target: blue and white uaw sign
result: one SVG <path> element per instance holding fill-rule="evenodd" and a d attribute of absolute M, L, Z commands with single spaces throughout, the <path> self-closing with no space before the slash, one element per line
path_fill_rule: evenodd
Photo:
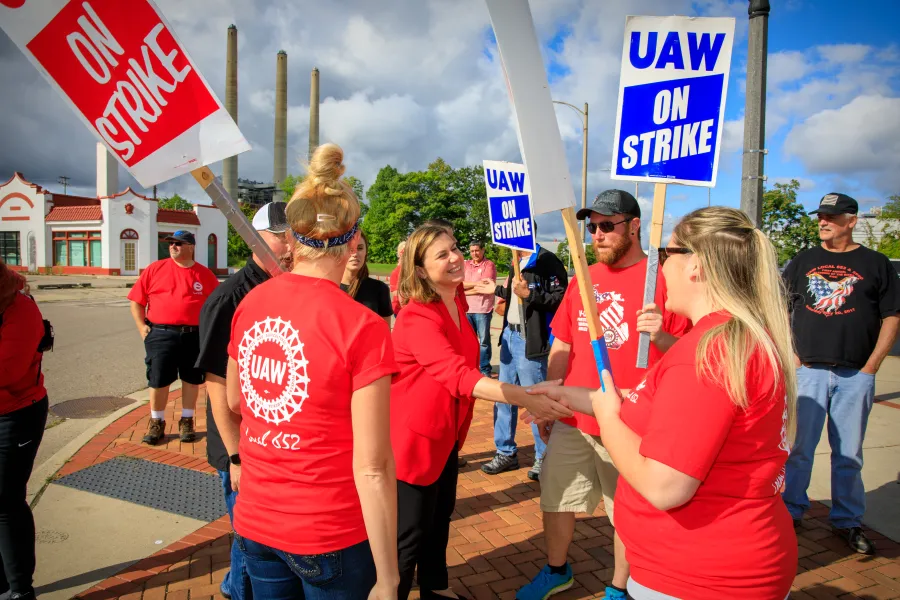
<path fill-rule="evenodd" d="M 506 162 L 483 160 L 492 238 L 493 243 L 514 249 L 535 252 L 535 238 L 533 226 L 530 187 L 524 165 Z"/>
<path fill-rule="evenodd" d="M 681 184 L 714 187 L 723 132 L 726 96 L 732 51 L 735 22 L 734 18 L 704 18 L 629 16 L 626 21 L 611 175 L 613 179 Z"/>

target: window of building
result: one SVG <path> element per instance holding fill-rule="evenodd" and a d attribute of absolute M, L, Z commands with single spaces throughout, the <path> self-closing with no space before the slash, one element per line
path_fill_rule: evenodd
<path fill-rule="evenodd" d="M 169 250 L 169 242 L 165 238 L 172 235 L 173 232 L 158 232 L 158 259 L 162 259 L 169 258 L 170 255 Z"/>
<path fill-rule="evenodd" d="M 0 232 L 0 257 L 5 261 L 7 265 L 13 265 L 17 266 L 21 265 L 20 236 L 19 232 Z"/>
<path fill-rule="evenodd" d="M 100 231 L 53 231 L 53 266 L 90 267 L 102 267 L 102 241 Z"/>
<path fill-rule="evenodd" d="M 217 236 L 214 234 L 210 234 L 208 237 L 208 248 L 207 267 L 211 269 L 217 269 Z"/>

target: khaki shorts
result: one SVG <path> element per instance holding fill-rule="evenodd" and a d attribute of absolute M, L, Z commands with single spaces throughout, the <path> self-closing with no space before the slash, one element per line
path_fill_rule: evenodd
<path fill-rule="evenodd" d="M 618 476 L 618 472 L 605 448 L 601 445 L 599 437 L 586 434 L 574 427 L 557 421 L 553 427 L 543 461 L 540 480 L 541 490 L 541 511 L 546 512 L 568 512 L 593 513 L 602 497 L 609 520 L 613 525 L 614 498 Z"/>

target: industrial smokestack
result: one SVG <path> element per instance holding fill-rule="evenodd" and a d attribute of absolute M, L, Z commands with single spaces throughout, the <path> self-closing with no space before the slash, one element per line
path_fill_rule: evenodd
<path fill-rule="evenodd" d="M 97 165 L 97 197 L 103 197 L 110 196 L 118 193 L 118 162 L 108 151 L 104 144 L 98 142 L 96 147 Z"/>
<path fill-rule="evenodd" d="M 275 111 L 274 154 L 274 172 L 273 179 L 275 187 L 275 200 L 285 200 L 279 187 L 287 175 L 286 163 L 287 147 L 287 53 L 282 50 L 277 54 L 276 77 Z"/>
<path fill-rule="evenodd" d="M 309 144 L 308 153 L 310 162 L 315 149 L 319 146 L 319 72 L 317 68 L 313 68 L 311 73 L 310 96 L 310 113 L 309 136 Z"/>
<path fill-rule="evenodd" d="M 227 32 L 227 42 L 225 96 L 225 108 L 237 125 L 238 119 L 238 89 L 237 64 L 238 60 L 237 47 L 237 28 L 232 23 Z M 222 180 L 224 187 L 232 198 L 238 199 L 238 158 L 237 155 L 224 159 Z"/>

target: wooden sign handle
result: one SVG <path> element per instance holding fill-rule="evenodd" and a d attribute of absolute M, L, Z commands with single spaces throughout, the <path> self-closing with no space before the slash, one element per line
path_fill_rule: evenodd
<path fill-rule="evenodd" d="M 583 307 L 586 316 L 591 344 L 599 376 L 603 370 L 611 371 L 604 333 L 601 329 L 593 285 L 587 264 L 583 240 L 574 208 L 568 207 L 561 211 L 569 245 L 570 253 L 574 265 L 576 278 Z M 599 377 L 601 388 L 605 390 L 602 377 Z"/>
<path fill-rule="evenodd" d="M 661 241 L 663 228 L 667 187 L 666 183 L 656 183 L 654 189 L 654 195 L 650 227 L 648 257 L 643 306 L 654 302 L 656 297 L 656 290 L 658 278 L 658 270 L 659 262 L 658 249 L 661 245 Z M 639 340 L 638 355 L 636 363 L 637 368 L 647 368 L 649 362 L 650 334 L 641 332 Z"/>

